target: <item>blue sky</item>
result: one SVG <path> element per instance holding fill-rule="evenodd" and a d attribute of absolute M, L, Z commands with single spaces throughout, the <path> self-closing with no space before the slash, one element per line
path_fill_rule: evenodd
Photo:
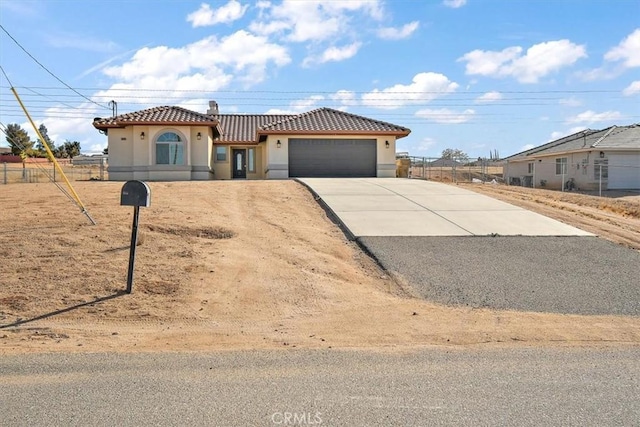
<path fill-rule="evenodd" d="M 413 133 L 398 142 L 398 150 L 418 156 L 438 156 L 444 148 L 460 148 L 472 157 L 487 156 L 495 149 L 503 157 L 576 131 L 640 123 L 640 2 L 636 0 L 331 0 L 246 1 L 130 0 L 0 0 L 0 24 L 34 57 L 85 98 L 62 85 L 24 53 L 4 32 L 0 30 L 0 63 L 38 124 L 44 123 L 57 144 L 67 139 L 80 141 L 84 152 L 99 152 L 107 140 L 91 126 L 92 118 L 112 115 L 107 102 L 117 100 L 119 114 L 158 105 L 178 105 L 205 113 L 209 99 L 217 99 L 222 113 L 298 113 L 327 106 L 409 127 Z M 4 78 L 0 76 L 0 123 L 28 125 Z"/>

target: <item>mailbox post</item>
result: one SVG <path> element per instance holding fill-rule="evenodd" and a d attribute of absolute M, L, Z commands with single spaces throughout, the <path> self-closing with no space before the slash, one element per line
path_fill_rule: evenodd
<path fill-rule="evenodd" d="M 138 233 L 139 207 L 150 207 L 150 189 L 146 183 L 138 180 L 133 180 L 125 183 L 121 191 L 121 205 L 126 206 L 134 206 L 134 211 L 129 262 L 126 292 L 130 294 L 132 291 L 133 275 Z"/>

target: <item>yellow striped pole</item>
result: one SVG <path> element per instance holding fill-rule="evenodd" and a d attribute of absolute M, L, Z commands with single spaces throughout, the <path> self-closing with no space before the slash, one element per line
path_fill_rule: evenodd
<path fill-rule="evenodd" d="M 32 126 L 39 139 L 41 140 L 49 158 L 54 164 L 54 166 L 63 178 L 77 204 L 80 208 L 82 212 L 90 221 L 94 226 L 96 223 L 87 211 L 84 205 L 75 191 L 72 186 L 63 170 L 55 158 L 44 138 L 41 134 L 20 98 L 14 87 L 10 88 L 17 100 Z"/>

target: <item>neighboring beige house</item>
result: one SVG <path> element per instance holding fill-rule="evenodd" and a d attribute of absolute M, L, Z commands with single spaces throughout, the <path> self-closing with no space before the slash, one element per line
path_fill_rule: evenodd
<path fill-rule="evenodd" d="M 578 189 L 589 190 L 604 189 L 623 189 L 640 190 L 640 123 L 628 126 L 614 126 L 601 130 L 585 130 L 514 155 L 505 159 L 505 181 L 511 185 L 521 185 L 531 187 L 543 187 L 553 189 L 567 189 L 573 185 Z"/>
<path fill-rule="evenodd" d="M 388 123 L 328 108 L 322 108 L 296 115 L 219 114 L 217 104 L 213 100 L 206 115 L 175 106 L 163 106 L 107 118 L 96 118 L 92 125 L 108 136 L 109 162 L 109 180 L 167 180 L 252 179 L 281 179 L 293 177 L 396 177 L 395 154 L 396 140 L 409 135 L 410 129 Z"/>

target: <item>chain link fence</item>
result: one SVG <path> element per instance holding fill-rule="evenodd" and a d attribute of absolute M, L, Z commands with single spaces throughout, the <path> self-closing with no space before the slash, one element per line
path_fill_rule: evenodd
<path fill-rule="evenodd" d="M 40 164 L 27 163 L 24 168 L 21 164 L 11 163 L 0 163 L 0 184 L 6 185 L 9 184 L 22 183 L 61 182 L 63 179 L 52 163 Z M 108 180 L 107 167 L 106 163 L 95 165 L 60 165 L 67 178 L 71 181 Z"/>
<path fill-rule="evenodd" d="M 454 183 L 463 182 L 492 182 L 492 181 L 504 183 L 504 170 L 502 162 L 485 159 L 479 159 L 476 161 L 470 161 L 466 159 L 448 159 L 424 157 L 406 156 L 397 159 L 397 176 L 403 177 L 423 179 L 444 182 L 450 182 Z"/>

